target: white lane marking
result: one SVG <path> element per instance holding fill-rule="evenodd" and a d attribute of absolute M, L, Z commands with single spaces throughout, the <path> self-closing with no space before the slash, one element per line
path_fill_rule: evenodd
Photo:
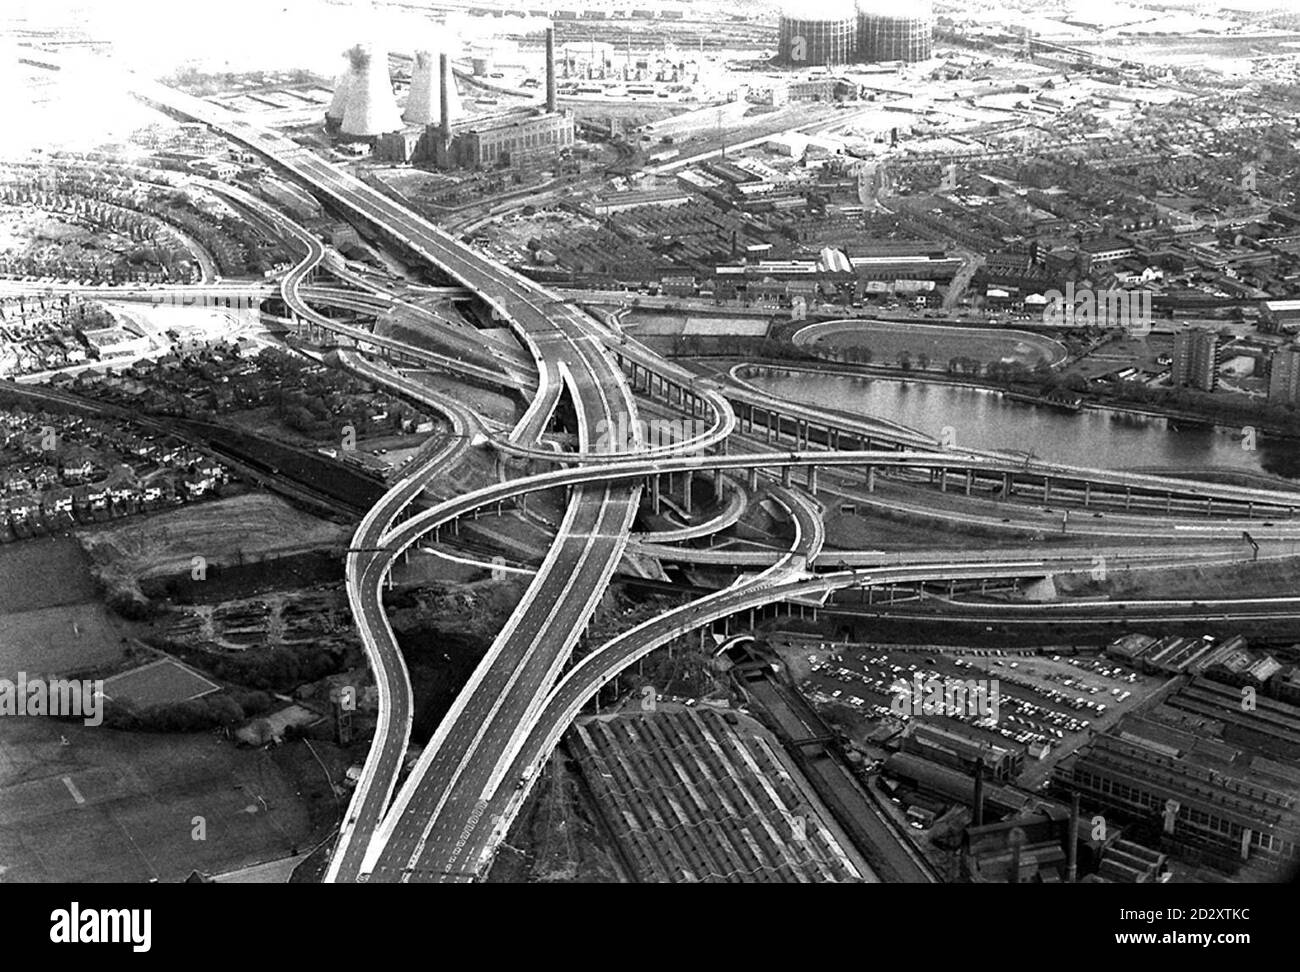
<path fill-rule="evenodd" d="M 81 805 L 85 803 L 85 799 L 76 786 L 70 777 L 64 776 L 61 781 L 65 784 L 76 804 Z"/>

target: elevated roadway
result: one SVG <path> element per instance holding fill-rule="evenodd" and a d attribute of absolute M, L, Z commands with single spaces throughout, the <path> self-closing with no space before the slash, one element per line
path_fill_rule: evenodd
<path fill-rule="evenodd" d="M 729 456 L 672 455 L 652 459 L 590 456 L 593 465 L 535 476 L 473 492 L 395 524 L 395 518 L 434 474 L 430 465 L 406 474 L 364 521 L 348 565 L 349 593 L 388 715 L 347 816 L 350 834 L 331 861 L 330 879 L 441 880 L 477 875 L 535 776 L 536 766 L 580 708 L 614 673 L 660 645 L 721 618 L 775 601 L 808 598 L 863 584 L 1034 575 L 1041 562 L 893 567 L 808 577 L 795 560 L 781 560 L 753 578 L 643 624 L 587 656 L 561 679 L 560 672 L 621 556 L 640 493 L 638 479 L 674 471 L 857 464 L 1044 477 L 1046 493 L 1053 477 L 1068 488 L 1098 487 L 1220 503 L 1222 509 L 1291 516 L 1295 495 L 1061 466 L 1022 466 L 1005 458 L 934 452 L 932 440 L 907 430 L 887 429 L 895 446 L 928 450 L 911 454 L 870 450 Z M 520 604 L 460 695 L 376 830 L 375 823 L 392 789 L 409 725 L 410 687 L 378 594 L 391 560 L 435 526 L 482 504 L 557 485 L 572 489 L 559 535 Z M 630 364 L 635 382 L 640 352 L 622 340 L 614 354 L 606 350 L 612 333 L 539 286 L 468 248 L 395 202 L 284 138 L 198 99 L 128 76 L 135 92 L 173 112 L 202 121 L 264 155 L 340 211 L 363 220 L 480 297 L 518 335 L 538 366 L 539 390 L 511 440 L 527 448 L 536 443 L 565 388 L 575 404 L 582 452 L 592 452 L 599 423 L 625 418 L 635 427 L 636 408 L 621 368 Z M 743 390 L 737 394 L 753 425 L 756 409 L 796 417 L 795 440 L 827 415 Z M 844 428 L 869 436 L 882 430 L 877 424 L 837 419 L 825 429 L 830 449 Z M 366 332 L 360 346 L 384 347 Z M 633 452 L 644 445 L 634 433 Z"/>

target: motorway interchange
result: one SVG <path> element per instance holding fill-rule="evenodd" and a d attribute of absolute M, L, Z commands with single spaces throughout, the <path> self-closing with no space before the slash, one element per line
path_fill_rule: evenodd
<path fill-rule="evenodd" d="M 862 550 L 826 556 L 822 497 L 927 506 L 926 491 L 942 497 L 937 515 L 1034 538 L 1052 530 L 1045 505 L 1078 510 L 1074 534 L 1107 543 L 1107 555 L 1144 567 L 1251 559 L 1233 542 L 1248 530 L 1263 556 L 1275 556 L 1300 533 L 1298 493 L 1028 462 L 1020 458 L 948 448 L 913 430 L 773 399 L 724 376 L 709 382 L 628 339 L 615 322 L 601 321 L 442 231 L 403 206 L 277 133 L 256 127 L 227 110 L 124 72 L 124 86 L 165 111 L 202 123 L 261 155 L 339 214 L 362 224 L 475 299 L 514 334 L 525 355 L 466 341 L 455 325 L 411 303 L 412 290 L 377 283 L 343 268 L 316 237 L 252 197 L 238 198 L 298 242 L 306 255 L 281 281 L 280 295 L 295 323 L 351 342 L 347 366 L 443 413 L 453 428 L 445 444 L 409 465 L 358 526 L 345 564 L 348 596 L 379 691 L 379 724 L 328 865 L 326 881 L 461 882 L 482 879 L 552 749 L 583 707 L 625 667 L 675 639 L 782 602 L 818 608 L 837 592 L 912 585 L 1018 580 L 1095 565 L 1095 547 L 1023 547 L 984 557 L 939 549 L 903 557 Z M 518 504 L 527 494 L 562 489 L 567 499 L 555 536 L 519 603 L 399 788 L 413 720 L 412 687 L 381 597 L 395 560 L 459 518 Z M 572 653 L 626 553 L 683 560 L 758 571 L 625 631 L 571 664 Z M 706 523 L 633 539 L 631 530 L 641 504 L 670 475 L 708 474 L 727 496 Z M 517 392 L 529 403 L 513 428 L 501 430 L 464 403 L 430 390 L 370 356 L 422 365 Z M 770 496 L 792 523 L 793 539 L 784 550 L 712 553 L 673 544 L 730 525 L 761 493 Z M 330 304 L 348 309 L 401 305 L 424 320 L 439 346 L 417 347 L 326 316 L 315 307 Z M 430 506 L 424 496 L 431 481 L 474 447 L 494 449 L 503 480 Z M 647 442 L 637 414 L 675 406 L 702 429 L 677 441 Z M 1219 604 L 1224 616 L 1296 616 L 1300 602 L 1278 598 Z M 566 398 L 576 419 L 576 449 L 564 451 L 543 436 Z M 598 448 L 599 431 L 621 422 L 633 435 L 617 453 Z M 1000 490 L 1001 516 L 988 517 L 988 498 L 961 512 L 963 498 Z M 1153 538 L 1177 538 L 1155 552 Z M 814 448 L 812 427 L 825 432 Z"/>

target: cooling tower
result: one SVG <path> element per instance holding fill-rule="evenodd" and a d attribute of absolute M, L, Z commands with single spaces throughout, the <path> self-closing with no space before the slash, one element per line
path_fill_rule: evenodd
<path fill-rule="evenodd" d="M 415 124 L 428 124 L 438 119 L 440 112 L 440 99 L 435 70 L 436 58 L 429 50 L 421 50 L 416 52 L 408 98 L 402 116 L 405 121 Z"/>
<path fill-rule="evenodd" d="M 416 51 L 410 90 L 402 118 L 409 123 L 424 125 L 442 122 L 442 80 L 440 76 L 441 54 L 427 50 Z M 459 120 L 465 113 L 452 75 L 448 80 L 450 121 Z"/>
<path fill-rule="evenodd" d="M 335 83 L 333 97 L 326 111 L 326 118 L 327 124 L 332 124 L 336 126 L 342 122 L 354 77 L 353 72 L 349 69 L 338 76 Z"/>
<path fill-rule="evenodd" d="M 852 0 L 790 0 L 782 11 L 779 22 L 779 41 L 777 61 L 794 67 L 818 65 L 841 65 L 855 60 L 858 34 L 858 18 Z"/>
<path fill-rule="evenodd" d="M 375 44 L 368 50 L 356 46 L 349 52 L 354 78 L 345 109 L 341 130 L 345 135 L 364 138 L 398 130 L 402 127 L 389 76 L 387 50 Z"/>
<path fill-rule="evenodd" d="M 862 0 L 858 17 L 858 55 L 862 60 L 870 62 L 894 61 L 915 62 L 929 59 L 932 55 L 933 13 L 929 0 L 909 6 L 905 11 L 899 11 L 899 5 L 889 0 Z"/>

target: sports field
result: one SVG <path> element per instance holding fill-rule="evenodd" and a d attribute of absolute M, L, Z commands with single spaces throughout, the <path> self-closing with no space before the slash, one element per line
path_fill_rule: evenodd
<path fill-rule="evenodd" d="M 218 690 L 219 686 L 172 659 L 165 658 L 109 678 L 104 682 L 104 693 L 109 699 L 126 701 L 141 707 L 189 700 Z"/>
<path fill-rule="evenodd" d="M 800 345 L 844 349 L 856 347 L 870 349 L 873 364 L 886 365 L 895 364 L 904 353 L 910 357 L 914 368 L 919 368 L 918 357 L 923 354 L 929 358 L 929 370 L 945 370 L 949 360 L 955 357 L 972 358 L 984 364 L 997 361 L 1021 363 L 1031 368 L 1042 362 L 1054 365 L 1066 359 L 1066 348 L 1052 338 L 1021 330 L 959 327 L 918 323 L 870 320 L 844 320 L 812 324 L 795 333 L 794 342 Z"/>
<path fill-rule="evenodd" d="M 0 881 L 15 882 L 182 881 L 193 869 L 214 873 L 286 856 L 309 837 L 307 812 L 292 783 L 263 752 L 244 751 L 209 733 L 185 734 L 128 733 L 41 718 L 11 718 L 0 736 Z"/>

